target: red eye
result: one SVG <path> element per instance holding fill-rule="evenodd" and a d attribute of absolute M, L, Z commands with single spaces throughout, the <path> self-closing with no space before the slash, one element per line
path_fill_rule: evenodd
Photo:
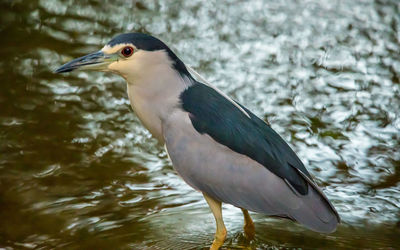
<path fill-rule="evenodd" d="M 122 55 L 126 57 L 128 57 L 132 55 L 134 50 L 132 47 L 128 46 L 126 47 L 124 47 L 121 52 Z"/>

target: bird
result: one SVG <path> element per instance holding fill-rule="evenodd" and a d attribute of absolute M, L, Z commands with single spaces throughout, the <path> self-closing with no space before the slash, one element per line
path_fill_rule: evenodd
<path fill-rule="evenodd" d="M 219 249 L 224 243 L 227 233 L 222 214 L 222 203 L 230 204 L 241 209 L 244 217 L 244 235 L 251 240 L 255 238 L 255 227 L 248 211 L 264 214 L 268 216 L 286 218 L 298 223 L 313 231 L 324 233 L 333 233 L 340 222 L 340 216 L 335 208 L 322 191 L 297 155 L 278 133 L 274 131 L 269 123 L 258 117 L 245 107 L 212 85 L 193 69 L 185 64 L 163 41 L 151 35 L 137 32 L 118 34 L 113 38 L 100 50 L 70 61 L 55 70 L 56 74 L 80 70 L 90 70 L 116 73 L 127 81 L 127 93 L 132 109 L 144 126 L 164 147 L 178 175 L 191 187 L 202 193 L 214 217 L 216 224 L 216 231 L 210 249 Z"/>

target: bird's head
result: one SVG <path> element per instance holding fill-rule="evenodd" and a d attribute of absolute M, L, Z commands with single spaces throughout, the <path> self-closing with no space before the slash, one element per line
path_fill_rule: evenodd
<path fill-rule="evenodd" d="M 171 50 L 171 49 L 160 40 L 150 35 L 139 33 L 125 33 L 115 37 L 104 46 L 101 50 L 73 60 L 63 65 L 54 72 L 59 73 L 69 72 L 75 70 L 91 70 L 108 72 L 112 72 L 120 75 L 126 79 L 136 79 L 142 77 L 147 73 L 155 73 L 152 70 L 158 67 L 168 67 L 174 69 L 181 75 L 190 75 L 182 62 Z"/>

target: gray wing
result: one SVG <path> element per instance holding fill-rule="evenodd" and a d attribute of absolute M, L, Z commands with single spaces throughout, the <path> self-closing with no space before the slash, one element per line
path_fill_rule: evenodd
<path fill-rule="evenodd" d="M 177 109 L 163 124 L 163 132 L 166 148 L 173 164 L 178 173 L 190 186 L 223 202 L 239 207 L 273 216 L 281 216 L 290 218 L 315 231 L 322 232 L 333 232 L 340 220 L 336 212 L 331 206 L 326 198 L 314 183 L 304 176 L 308 186 L 308 191 L 307 195 L 302 195 L 294 190 L 281 178 L 254 160 L 245 155 L 238 153 L 219 143 L 206 134 L 201 134 L 194 128 L 187 112 Z"/>
<path fill-rule="evenodd" d="M 231 100 L 220 92 L 210 86 L 197 82 L 181 93 L 180 97 L 181 107 L 190 114 L 190 119 L 195 129 L 202 134 L 207 134 L 219 143 L 224 145 L 236 152 L 247 156 L 258 162 L 269 170 L 283 179 L 294 189 L 302 195 L 307 194 L 308 190 L 308 185 L 302 176 L 302 174 L 306 176 L 310 179 L 312 178 L 303 164 L 287 143 L 269 126 L 263 121 L 243 106 Z"/>

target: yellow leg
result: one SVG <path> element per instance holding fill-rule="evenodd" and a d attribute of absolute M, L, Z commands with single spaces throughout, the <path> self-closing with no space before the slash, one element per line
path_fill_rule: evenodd
<path fill-rule="evenodd" d="M 255 227 L 253 222 L 247 210 L 242 208 L 240 209 L 242 210 L 244 217 L 244 230 L 246 238 L 250 240 L 254 239 L 255 235 Z"/>
<path fill-rule="evenodd" d="M 216 223 L 216 231 L 215 235 L 214 240 L 210 248 L 210 250 L 218 250 L 223 244 L 225 240 L 227 232 L 223 221 L 222 214 L 221 202 L 214 199 L 204 193 L 203 194 L 203 195 L 209 206 L 214 216 Z"/>

